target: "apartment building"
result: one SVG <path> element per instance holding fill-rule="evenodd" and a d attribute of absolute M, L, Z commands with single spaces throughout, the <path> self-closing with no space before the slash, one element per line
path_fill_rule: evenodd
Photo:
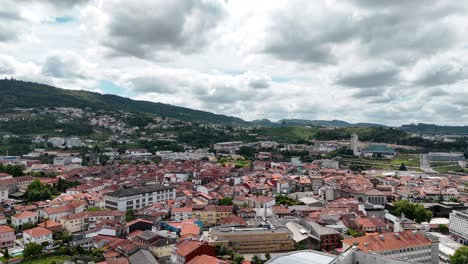
<path fill-rule="evenodd" d="M 24 244 L 33 243 L 39 244 L 40 245 L 44 243 L 46 243 L 49 245 L 53 244 L 52 230 L 51 232 L 50 230 L 40 227 L 37 227 L 23 231 L 23 240 Z"/>
<path fill-rule="evenodd" d="M 11 223 L 14 228 L 22 229 L 22 227 L 26 224 L 37 224 L 38 220 L 38 214 L 35 212 L 25 211 L 20 213 L 19 213 L 12 216 L 11 219 Z"/>
<path fill-rule="evenodd" d="M 108 193 L 104 196 L 105 206 L 107 209 L 123 211 L 140 209 L 150 205 L 156 202 L 161 202 L 176 198 L 175 187 L 159 184 L 155 184 L 130 189 L 122 189 L 114 192 Z"/>
<path fill-rule="evenodd" d="M 468 243 L 468 210 L 459 211 L 455 211 L 455 210 L 450 213 L 449 218 L 449 228 L 451 237 L 459 243 L 467 245 Z"/>
<path fill-rule="evenodd" d="M 5 225 L 1 225 L 0 228 L 0 247 L 1 249 L 10 248 L 14 246 L 15 242 L 15 231 L 14 229 L 10 227 Z"/>
<path fill-rule="evenodd" d="M 343 242 L 343 248 L 349 248 L 354 245 L 357 246 L 360 251 L 366 252 L 370 252 L 393 258 L 405 260 L 409 262 L 427 263 L 438 264 L 439 262 L 439 242 L 436 238 L 424 233 L 415 231 L 403 231 L 405 232 L 385 233 L 365 236 L 356 238 L 344 239 Z"/>
<path fill-rule="evenodd" d="M 72 233 L 82 232 L 91 228 L 95 228 L 98 221 L 110 220 L 123 224 L 125 221 L 125 213 L 115 210 L 105 210 L 101 211 L 85 211 L 73 214 L 67 215 L 61 218 L 60 222 L 63 228 L 69 232 Z"/>

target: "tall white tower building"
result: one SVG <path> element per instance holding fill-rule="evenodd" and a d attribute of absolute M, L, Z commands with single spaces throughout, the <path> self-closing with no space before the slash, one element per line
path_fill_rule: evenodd
<path fill-rule="evenodd" d="M 353 133 L 351 138 L 350 147 L 353 152 L 353 155 L 357 156 L 358 154 L 359 156 L 358 143 L 359 145 L 358 135 L 355 133 Z"/>

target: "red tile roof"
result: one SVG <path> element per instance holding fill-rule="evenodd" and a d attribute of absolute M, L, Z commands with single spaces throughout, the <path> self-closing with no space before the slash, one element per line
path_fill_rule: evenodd
<path fill-rule="evenodd" d="M 201 256 L 197 256 L 188 262 L 186 263 L 189 264 L 225 264 L 230 263 L 223 260 L 219 259 L 218 258 L 206 255 L 199 255 Z"/>
<path fill-rule="evenodd" d="M 359 242 L 358 248 L 362 251 L 369 251 L 378 252 L 399 249 L 407 248 L 426 245 L 431 245 L 432 243 L 423 233 L 410 231 L 404 231 L 406 232 L 394 233 L 385 233 L 360 237 L 356 238 L 352 238 L 343 240 L 343 244 L 351 245 L 355 242 Z"/>
<path fill-rule="evenodd" d="M 41 227 L 34 227 L 36 228 L 29 229 L 24 231 L 24 233 L 29 235 L 33 237 L 37 237 L 41 236 L 52 235 L 52 231 L 49 230 Z"/>

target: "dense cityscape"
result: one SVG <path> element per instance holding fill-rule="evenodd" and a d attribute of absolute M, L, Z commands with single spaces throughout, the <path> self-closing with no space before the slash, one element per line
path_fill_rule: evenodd
<path fill-rule="evenodd" d="M 468 48 L 468 1 L 420 0 L 248 0 L 0 0 L 0 264 L 416 264 L 468 264 Z"/>

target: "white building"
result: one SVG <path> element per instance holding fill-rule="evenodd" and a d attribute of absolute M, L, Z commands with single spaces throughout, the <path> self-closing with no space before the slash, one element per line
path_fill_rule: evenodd
<path fill-rule="evenodd" d="M 23 225 L 28 223 L 33 224 L 37 224 L 38 220 L 38 214 L 34 212 L 26 211 L 19 213 L 12 216 L 11 219 L 11 223 L 13 227 L 18 228 L 22 227 Z"/>
<path fill-rule="evenodd" d="M 156 202 L 161 202 L 176 198 L 175 187 L 171 186 L 167 186 L 159 184 L 152 185 L 144 186 L 138 188 L 126 189 L 122 189 L 114 192 L 108 193 L 104 197 L 105 202 L 105 206 L 107 209 L 123 211 L 132 210 L 143 208 L 152 204 Z"/>
<path fill-rule="evenodd" d="M 49 138 L 48 141 L 50 143 L 54 146 L 52 147 L 63 147 L 63 146 L 65 143 L 65 139 L 60 137 L 51 137 L 53 138 Z"/>
<path fill-rule="evenodd" d="M 353 151 L 353 155 L 357 156 L 358 155 L 359 155 L 358 145 L 359 145 L 358 135 L 355 133 L 353 133 L 351 139 L 350 145 L 350 149 Z"/>
<path fill-rule="evenodd" d="M 65 143 L 66 147 L 71 148 L 75 147 L 79 147 L 82 146 L 82 142 L 80 138 L 74 137 L 70 137 L 72 138 L 66 138 Z"/>
<path fill-rule="evenodd" d="M 9 188 L 1 186 L 0 187 L 0 203 L 8 199 L 9 192 Z"/>
<path fill-rule="evenodd" d="M 458 211 L 453 210 L 450 214 L 449 225 L 450 234 L 454 240 L 462 244 L 468 245 L 468 210 Z"/>
<path fill-rule="evenodd" d="M 23 231 L 23 241 L 25 245 L 29 243 L 35 243 L 40 245 L 44 243 L 46 243 L 50 245 L 54 243 L 53 242 L 52 231 L 49 230 L 41 227 L 37 227 Z"/>

